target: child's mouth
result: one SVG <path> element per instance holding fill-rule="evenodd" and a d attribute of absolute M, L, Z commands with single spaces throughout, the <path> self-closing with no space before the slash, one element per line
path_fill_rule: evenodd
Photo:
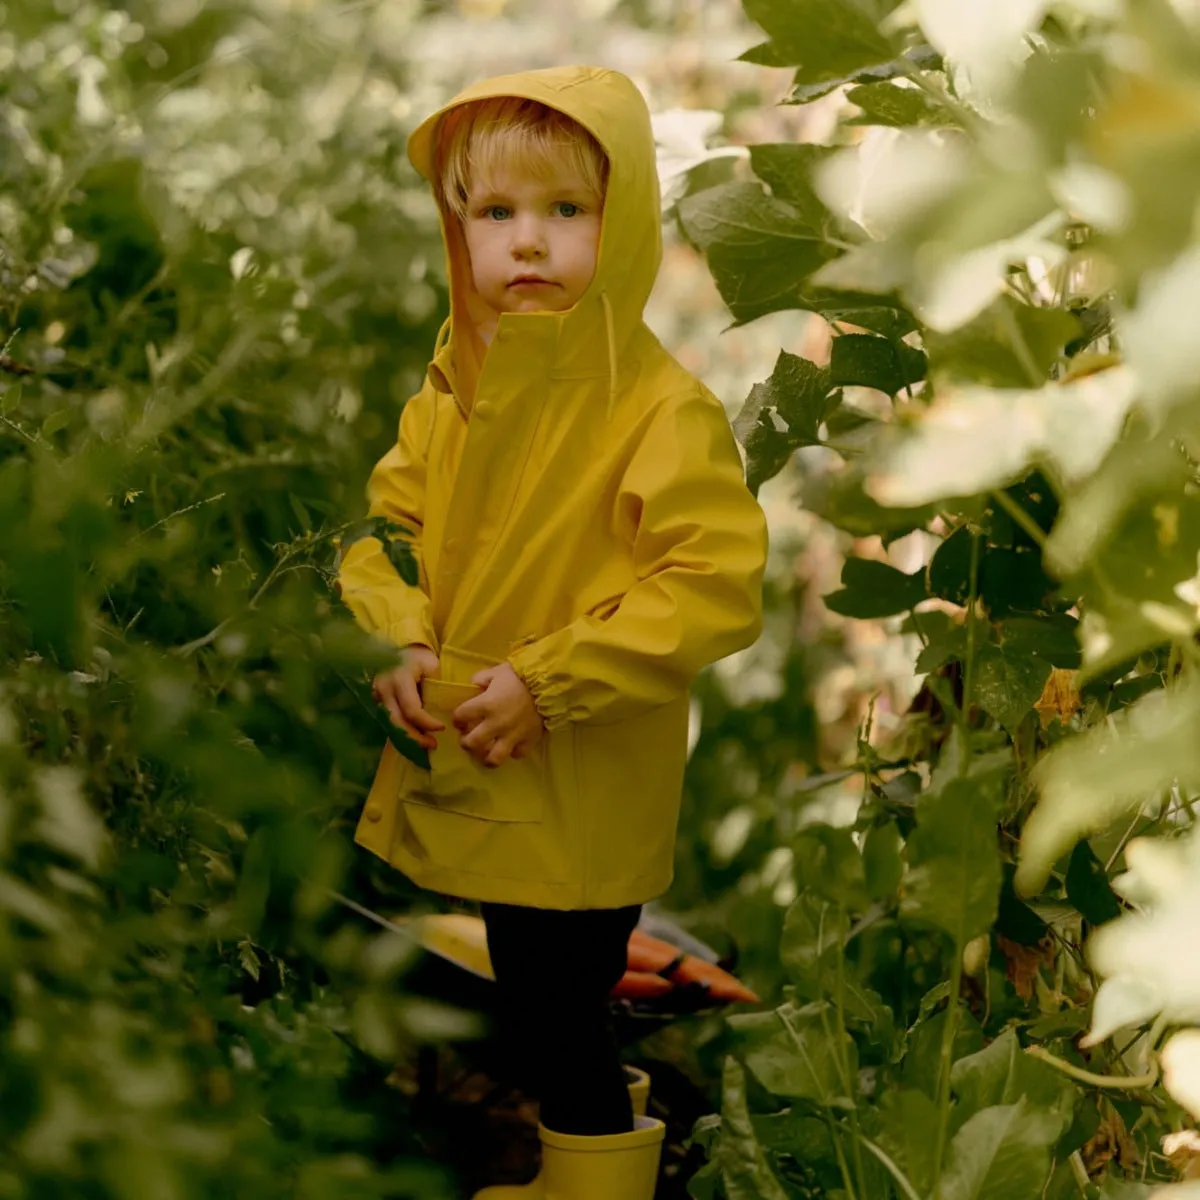
<path fill-rule="evenodd" d="M 528 276 L 530 277 L 520 277 L 512 281 L 508 286 L 511 288 L 556 286 L 550 281 L 538 277 Z"/>

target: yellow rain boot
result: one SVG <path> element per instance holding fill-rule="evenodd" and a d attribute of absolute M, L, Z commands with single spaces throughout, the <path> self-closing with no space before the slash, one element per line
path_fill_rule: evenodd
<path fill-rule="evenodd" d="M 653 1200 L 666 1126 L 650 1117 L 637 1117 L 633 1132 L 590 1137 L 562 1134 L 540 1127 L 539 1132 L 543 1149 L 542 1195 L 545 1200 Z"/>
<path fill-rule="evenodd" d="M 489 1187 L 475 1193 L 473 1200 L 548 1200 L 543 1175 L 539 1174 L 532 1182 L 521 1185 L 504 1185 Z M 635 1121 L 645 1116 L 650 1090 L 650 1077 L 645 1071 L 629 1066 L 624 1066 Z M 653 1196 L 653 1184 L 647 1197 Z M 552 1134 L 556 1138 L 564 1135 Z"/>
<path fill-rule="evenodd" d="M 650 1077 L 646 1072 L 634 1067 L 625 1066 L 624 1070 L 626 1076 L 634 1117 L 646 1116 L 650 1089 Z"/>

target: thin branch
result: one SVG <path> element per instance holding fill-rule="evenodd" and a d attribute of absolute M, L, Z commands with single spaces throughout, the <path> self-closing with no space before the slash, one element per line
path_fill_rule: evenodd
<path fill-rule="evenodd" d="M 1158 1080 L 1159 1074 L 1156 1063 L 1152 1071 L 1142 1076 L 1125 1076 L 1099 1075 L 1073 1065 L 1051 1054 L 1042 1047 L 1034 1045 L 1025 1048 L 1025 1053 L 1043 1062 L 1064 1074 L 1091 1087 L 1127 1090 L 1141 1090 L 1152 1087 Z"/>

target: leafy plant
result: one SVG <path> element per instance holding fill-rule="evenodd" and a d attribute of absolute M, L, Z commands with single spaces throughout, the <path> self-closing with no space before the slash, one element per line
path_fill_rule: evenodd
<path fill-rule="evenodd" d="M 827 363 L 782 353 L 770 379 L 754 387 L 736 424 L 755 489 L 780 473 L 800 448 L 824 446 L 841 465 L 808 494 L 821 516 L 859 540 L 828 608 L 851 619 L 898 619 L 922 644 L 915 668 L 925 679 L 903 735 L 890 749 L 859 738 L 864 800 L 851 828 L 807 825 L 787 835 L 795 887 L 779 951 L 788 982 L 776 1011 L 731 1021 L 736 1057 L 725 1066 L 723 1114 L 696 1129 L 710 1156 L 693 1195 L 935 1198 L 1141 1195 L 1178 1177 L 1157 1142 L 1190 1118 L 1157 1084 L 1157 1048 L 1170 1026 L 1200 1020 L 1190 962 L 1200 947 L 1181 919 L 1193 893 L 1192 850 L 1169 840 L 1190 826 L 1199 773 L 1195 733 L 1200 526 L 1194 513 L 1200 372 L 1189 316 L 1200 288 L 1196 242 L 1199 28 L 1191 5 L 1044 3 L 984 6 L 837 0 L 746 0 L 746 11 L 769 36 L 747 59 L 796 71 L 791 103 L 804 104 L 844 89 L 835 144 L 750 146 L 750 176 L 683 196 L 675 209 L 738 323 L 791 309 L 821 314 L 833 334 Z M 1169 1089 L 1200 1116 L 1192 1033 L 1168 1042 Z M 888 546 L 916 530 L 933 547 L 922 570 L 903 572 L 885 559 Z"/>

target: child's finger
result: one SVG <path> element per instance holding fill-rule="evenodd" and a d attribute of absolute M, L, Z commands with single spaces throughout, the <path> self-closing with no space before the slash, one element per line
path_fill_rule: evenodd
<path fill-rule="evenodd" d="M 487 704 L 483 702 L 482 695 L 462 702 L 453 710 L 452 719 L 454 726 L 462 732 L 471 732 L 487 715 Z"/>
<path fill-rule="evenodd" d="M 425 710 L 414 678 L 410 675 L 401 675 L 395 680 L 399 696 L 400 706 L 404 716 L 422 730 L 437 731 L 445 728 L 445 724 L 435 718 Z"/>
<path fill-rule="evenodd" d="M 484 758 L 484 765 L 490 767 L 497 767 L 501 765 L 514 755 L 511 740 L 500 736 L 494 743 Z"/>

